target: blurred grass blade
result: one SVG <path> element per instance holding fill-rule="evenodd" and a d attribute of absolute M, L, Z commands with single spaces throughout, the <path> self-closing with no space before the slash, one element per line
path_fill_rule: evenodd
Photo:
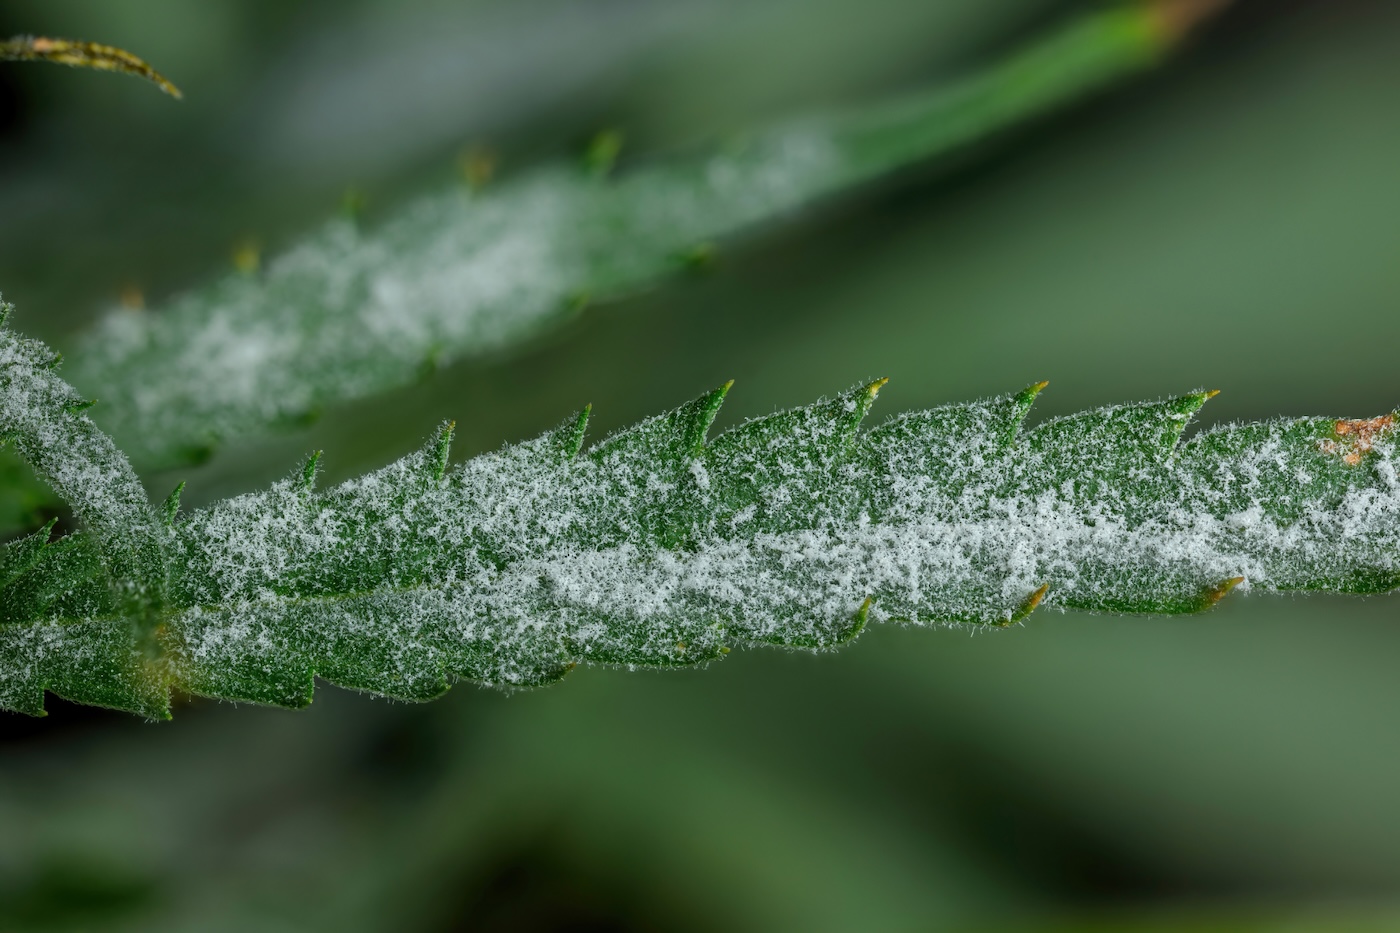
<path fill-rule="evenodd" d="M 19 36 L 0 42 L 0 60 L 21 61 L 41 60 L 69 66 L 120 72 L 141 77 L 153 83 L 170 96 L 180 100 L 182 93 L 176 86 L 142 59 L 120 48 L 96 43 L 35 36 Z"/>

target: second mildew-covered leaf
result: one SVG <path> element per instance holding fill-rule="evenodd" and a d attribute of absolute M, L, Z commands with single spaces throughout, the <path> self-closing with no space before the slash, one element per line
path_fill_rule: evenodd
<path fill-rule="evenodd" d="M 257 270 L 254 263 L 155 312 L 116 310 L 71 355 L 73 380 L 105 402 L 100 418 L 138 464 L 165 466 L 198 456 L 223 439 L 298 421 L 334 404 L 409 383 L 434 366 L 523 341 L 591 300 L 626 293 L 683 268 L 710 245 L 914 161 L 957 150 L 1146 68 L 1175 47 L 1187 27 L 1213 5 L 1193 0 L 1146 0 L 1084 17 L 969 78 L 843 114 L 807 119 L 753 134 L 701 158 L 662 160 L 616 172 L 608 171 L 617 139 L 596 147 L 589 165 L 548 167 L 493 186 L 459 185 L 419 197 L 370 230 L 345 217 L 331 222 Z"/>

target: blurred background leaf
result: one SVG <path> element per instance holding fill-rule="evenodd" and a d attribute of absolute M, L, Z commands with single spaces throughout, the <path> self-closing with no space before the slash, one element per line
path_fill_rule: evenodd
<path fill-rule="evenodd" d="M 429 707 L 396 706 L 325 688 L 302 714 L 193 703 L 160 728 L 53 703 L 49 720 L 0 719 L 0 929 L 517 929 L 1388 930 L 1400 925 L 1398 610 L 1393 600 L 1247 598 L 1190 621 L 1047 614 L 995 636 L 879 628 L 839 655 L 738 653 L 707 671 L 642 674 L 583 669 L 552 690 L 510 696 L 461 688 Z M 719 260 L 689 283 L 601 308 L 507 358 L 470 363 L 291 435 L 228 448 L 188 478 L 187 504 L 255 488 L 294 469 L 307 449 L 325 448 L 326 483 L 392 460 L 455 416 L 458 458 L 542 431 L 585 400 L 596 403 L 595 437 L 735 377 L 726 423 L 885 374 L 884 413 L 1051 382 L 1037 416 L 1202 386 L 1224 389 L 1206 419 L 1370 413 L 1396 402 L 1400 130 L 1400 8 L 1358 0 L 1270 3 L 1244 2 L 1170 67 L 949 171 L 917 171 Z M 792 111 L 847 103 L 957 73 L 1083 6 L 1066 2 L 549 2 L 178 3 L 173 0 L 9 0 L 0 7 L 0 34 L 35 32 L 101 39 L 141 52 L 187 92 L 179 107 L 137 83 L 14 65 L 0 70 L 0 284 L 21 310 L 15 325 L 62 348 L 101 305 L 131 287 L 153 302 L 217 273 L 248 236 L 275 247 L 333 210 L 348 184 L 365 192 L 369 211 L 452 173 L 463 146 L 491 145 L 506 172 L 577 149 L 600 126 L 620 127 L 638 153 L 663 153 Z M 177 476 L 149 477 L 162 495 Z"/>

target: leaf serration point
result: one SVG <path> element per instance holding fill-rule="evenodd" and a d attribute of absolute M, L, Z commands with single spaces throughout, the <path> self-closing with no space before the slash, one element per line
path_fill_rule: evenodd
<path fill-rule="evenodd" d="M 456 420 L 449 420 L 440 427 L 433 454 L 432 467 L 432 474 L 435 481 L 441 481 L 446 472 L 450 456 L 450 451 L 456 425 Z"/>
<path fill-rule="evenodd" d="M 1049 582 L 1043 584 L 1029 595 L 1015 612 L 1000 625 L 1007 626 L 1023 621 L 1043 602 L 1049 591 Z"/>
<path fill-rule="evenodd" d="M 303 487 L 306 492 L 310 492 L 313 490 L 319 464 L 323 451 L 317 450 L 310 455 L 306 463 L 303 467 L 301 473 Z"/>
<path fill-rule="evenodd" d="M 1047 379 L 1039 382 L 1029 385 L 1015 396 L 1016 403 L 1023 409 L 1028 410 L 1030 406 L 1042 391 L 1046 389 L 1050 383 Z"/>
<path fill-rule="evenodd" d="M 605 129 L 595 135 L 588 145 L 584 158 L 586 168 L 594 175 L 601 178 L 611 174 L 621 153 L 623 144 L 623 134 L 617 129 Z"/>
<path fill-rule="evenodd" d="M 1207 592 L 1205 596 L 1205 608 L 1211 608 L 1217 604 L 1232 590 L 1247 579 L 1243 576 L 1235 576 L 1225 580 Z"/>
<path fill-rule="evenodd" d="M 179 511 L 181 495 L 186 485 L 185 481 L 180 481 L 164 501 L 162 506 L 161 513 L 166 527 L 172 526 Z"/>

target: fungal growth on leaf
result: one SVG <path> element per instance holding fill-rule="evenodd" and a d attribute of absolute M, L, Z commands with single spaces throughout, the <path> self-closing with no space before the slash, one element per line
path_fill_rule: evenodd
<path fill-rule="evenodd" d="M 849 642 L 868 622 L 1001 626 L 1041 606 L 1111 612 L 1184 613 L 1207 609 L 1232 588 L 1377 593 L 1400 585 L 1400 483 L 1393 432 L 1379 423 L 1307 418 L 1220 426 L 1181 440 L 1187 422 L 1213 392 L 1104 408 L 1022 426 L 1042 383 L 1011 395 L 906 414 L 861 431 L 883 380 L 708 436 L 729 386 L 586 447 L 587 409 L 539 438 L 448 468 L 449 424 L 419 451 L 377 471 L 323 491 L 315 487 L 319 454 L 274 487 L 180 517 L 177 494 L 158 509 L 146 500 L 125 458 L 91 423 L 82 400 L 57 377 L 51 352 L 6 330 L 0 333 L 0 431 L 73 506 L 84 528 L 52 542 L 49 528 L 0 550 L 0 707 L 41 714 L 44 692 L 164 718 L 171 691 L 294 707 L 310 703 L 315 678 L 391 697 L 428 700 L 462 679 L 503 686 L 547 684 L 581 662 L 656 667 L 696 665 L 748 644 L 823 649 Z"/>
<path fill-rule="evenodd" d="M 495 182 L 496 161 L 482 150 L 467 153 L 463 182 L 424 194 L 372 226 L 342 215 L 260 264 L 256 252 L 240 251 L 235 271 L 142 315 L 115 308 L 69 356 L 74 384 L 105 400 L 99 420 L 139 465 L 163 468 L 188 462 L 228 439 L 296 423 L 329 406 L 412 383 L 427 369 L 521 343 L 591 302 L 627 294 L 702 263 L 739 236 L 902 167 L 952 153 L 1038 118 L 1160 62 L 1206 12 L 1180 0 L 1156 0 L 1084 15 L 970 76 L 846 112 L 813 116 L 762 130 L 700 155 L 618 166 L 622 137 L 616 132 L 599 133 L 582 164 L 546 166 Z"/>

